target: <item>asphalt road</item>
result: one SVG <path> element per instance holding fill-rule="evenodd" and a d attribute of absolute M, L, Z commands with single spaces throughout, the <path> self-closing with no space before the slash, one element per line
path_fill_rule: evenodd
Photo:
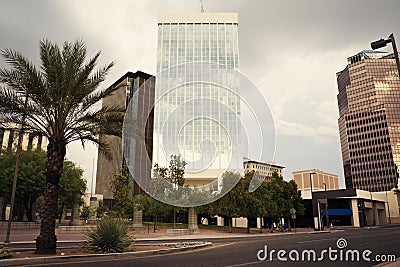
<path fill-rule="evenodd" d="M 97 261 L 78 261 L 66 264 L 46 265 L 44 266 L 89 266 L 93 267 L 104 266 L 188 266 L 192 267 L 199 266 L 310 266 L 373 266 L 380 263 L 374 259 L 377 255 L 381 257 L 393 255 L 400 258 L 400 226 L 365 229 L 350 229 L 339 232 L 260 237 L 235 239 L 213 240 L 213 246 L 193 251 L 178 252 L 171 254 L 146 256 L 127 260 Z M 271 251 L 275 250 L 270 261 L 269 257 L 266 260 L 258 260 L 257 253 L 263 259 L 265 247 L 267 245 L 267 252 L 269 256 Z M 306 259 L 312 254 L 303 251 L 315 250 L 317 261 L 313 262 Z M 351 261 L 352 255 L 357 255 L 347 251 L 359 250 L 360 261 Z M 279 260 L 277 254 L 277 250 L 283 250 L 287 253 L 280 257 L 287 258 L 286 262 Z M 300 261 L 296 262 L 290 259 L 289 254 L 292 258 L 296 258 L 296 252 L 290 252 L 295 249 L 299 254 Z M 366 258 L 370 258 L 370 263 L 362 259 L 363 253 Z M 341 243 L 337 243 L 339 238 L 344 238 Z M 301 260 L 304 252 L 305 261 Z M 318 260 L 323 254 L 323 260 Z M 337 256 L 336 260 L 329 259 Z M 331 252 L 329 256 L 329 248 L 331 248 Z M 322 254 L 322 250 L 328 250 Z M 373 253 L 367 253 L 369 249 Z M 346 262 L 346 254 L 348 259 Z M 343 255 L 340 261 L 341 254 Z"/>

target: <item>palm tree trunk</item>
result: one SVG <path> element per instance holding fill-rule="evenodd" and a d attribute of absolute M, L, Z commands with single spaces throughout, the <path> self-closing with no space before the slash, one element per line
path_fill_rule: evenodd
<path fill-rule="evenodd" d="M 66 146 L 64 142 L 56 142 L 50 139 L 47 147 L 46 176 L 46 183 L 44 195 L 44 203 L 41 212 L 41 224 L 40 233 L 36 240 L 36 254 L 56 254 L 56 247 L 57 237 L 55 234 L 55 222 L 57 215 L 57 205 L 59 189 L 59 183 L 63 168 L 63 163 L 66 151 Z"/>

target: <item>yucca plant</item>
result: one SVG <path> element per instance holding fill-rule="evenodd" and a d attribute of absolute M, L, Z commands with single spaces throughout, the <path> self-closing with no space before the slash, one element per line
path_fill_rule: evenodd
<path fill-rule="evenodd" d="M 130 250 L 132 248 L 134 240 L 129 234 L 126 225 L 123 220 L 111 218 L 112 217 L 103 217 L 99 222 L 98 220 L 97 226 L 92 227 L 87 231 L 86 236 L 88 238 L 88 242 L 85 248 L 92 252 L 116 253 Z"/>

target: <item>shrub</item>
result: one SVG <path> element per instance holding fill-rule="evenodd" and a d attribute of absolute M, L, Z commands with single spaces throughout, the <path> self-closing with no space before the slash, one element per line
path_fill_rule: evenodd
<path fill-rule="evenodd" d="M 12 256 L 11 251 L 8 247 L 2 244 L 0 244 L 0 259 L 10 258 Z"/>
<path fill-rule="evenodd" d="M 128 233 L 128 230 L 123 220 L 116 219 L 109 217 L 104 217 L 98 221 L 97 226 L 89 228 L 85 236 L 88 238 L 88 243 L 86 247 L 89 251 L 96 252 L 102 252 L 106 253 L 121 252 L 128 251 L 134 240 Z"/>

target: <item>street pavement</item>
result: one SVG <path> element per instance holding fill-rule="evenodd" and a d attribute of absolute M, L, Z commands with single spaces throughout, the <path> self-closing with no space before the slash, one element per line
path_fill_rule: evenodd
<path fill-rule="evenodd" d="M 79 260 L 64 264 L 46 264 L 45 266 L 129 266 L 229 266 L 233 267 L 240 266 L 334 266 L 374 266 L 381 263 L 376 259 L 391 256 L 400 257 L 400 225 L 396 226 L 355 229 L 347 229 L 343 231 L 322 232 L 293 234 L 269 234 L 244 236 L 235 236 L 220 238 L 216 238 L 212 236 L 205 236 L 198 239 L 212 240 L 213 246 L 191 251 L 185 251 L 167 254 L 142 256 L 131 259 L 96 260 L 96 258 Z M 316 251 L 316 261 L 307 261 L 309 254 L 311 249 Z M 300 254 L 298 262 L 292 261 L 289 256 L 296 258 L 295 250 Z M 360 254 L 360 260 L 355 262 L 356 258 L 355 249 Z M 279 250 L 287 251 L 285 255 L 278 255 Z M 400 266 L 399 262 L 390 264 L 390 266 Z M 362 255 L 366 256 L 370 261 L 363 260 Z M 305 259 L 301 260 L 301 255 L 305 252 Z M 266 250 L 268 257 L 264 260 Z M 331 255 L 327 252 L 323 250 L 331 251 Z M 275 250 L 270 258 L 270 253 Z"/>
<path fill-rule="evenodd" d="M 136 244 L 151 244 L 163 242 L 178 242 L 183 240 L 188 241 L 204 240 L 211 241 L 221 239 L 228 240 L 233 240 L 236 238 L 252 238 L 260 236 L 290 234 L 294 234 L 294 229 L 291 233 L 285 232 L 278 232 L 270 233 L 270 231 L 264 229 L 262 234 L 258 234 L 258 230 L 252 232 L 250 235 L 245 233 L 229 233 L 226 231 L 220 231 L 205 229 L 201 229 L 199 234 L 178 236 L 167 236 L 166 227 L 159 227 L 159 229 L 154 233 L 145 229 L 139 230 L 134 233 Z M 10 238 L 11 242 L 7 245 L 13 250 L 26 250 L 35 248 L 35 239 L 39 234 L 39 229 L 26 229 L 24 230 L 12 230 Z M 79 246 L 85 242 L 85 236 L 84 232 L 76 232 L 60 233 L 56 229 L 57 241 L 57 248 L 64 248 Z M 313 230 L 308 228 L 299 228 L 295 230 L 298 233 L 313 233 Z M 0 243 L 5 240 L 5 231 L 0 233 Z"/>

